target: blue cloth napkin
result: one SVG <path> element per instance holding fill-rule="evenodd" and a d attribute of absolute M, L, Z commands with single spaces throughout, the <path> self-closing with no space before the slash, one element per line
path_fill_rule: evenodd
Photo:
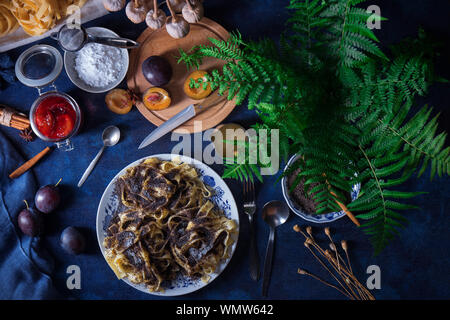
<path fill-rule="evenodd" d="M 9 84 L 13 84 L 16 80 L 14 68 L 15 65 L 13 61 L 8 55 L 3 53 L 4 54 L 0 54 L 0 91 L 2 91 Z"/>
<path fill-rule="evenodd" d="M 8 175 L 23 163 L 23 159 L 0 131 L 0 250 L 0 299 L 57 299 L 58 295 L 49 276 L 53 268 L 53 261 L 46 253 L 40 245 L 40 237 L 32 238 L 21 233 L 17 226 L 17 217 L 19 213 L 25 206 L 24 199 L 31 205 L 36 189 L 35 178 L 30 170 L 17 179 L 11 180 Z"/>

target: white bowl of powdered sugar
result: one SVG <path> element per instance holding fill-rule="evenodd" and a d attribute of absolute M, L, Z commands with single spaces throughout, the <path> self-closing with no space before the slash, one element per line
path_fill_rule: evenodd
<path fill-rule="evenodd" d="M 93 93 L 101 93 L 109 91 L 119 85 L 125 77 L 128 69 L 129 61 L 129 57 L 127 49 L 123 49 L 95 43 L 88 43 L 79 52 L 65 52 L 64 57 L 65 70 L 71 80 L 76 86 L 85 91 Z M 87 28 L 87 32 L 95 36 L 108 37 L 119 37 L 116 33 L 108 29 L 100 27 Z"/>

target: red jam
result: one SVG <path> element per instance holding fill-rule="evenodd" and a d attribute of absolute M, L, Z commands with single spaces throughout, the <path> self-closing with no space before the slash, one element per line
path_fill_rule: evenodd
<path fill-rule="evenodd" d="M 40 133 L 51 139 L 61 139 L 65 138 L 71 134 L 74 128 L 77 117 L 75 110 L 68 100 L 59 96 L 49 96 L 39 103 L 36 109 L 34 117 L 34 121 Z"/>

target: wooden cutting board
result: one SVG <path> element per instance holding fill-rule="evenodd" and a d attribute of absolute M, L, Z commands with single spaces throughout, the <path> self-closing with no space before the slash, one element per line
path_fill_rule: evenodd
<path fill-rule="evenodd" d="M 229 33 L 221 26 L 217 23 L 207 18 L 203 18 L 199 23 L 191 24 L 189 33 L 185 38 L 179 39 L 175 39 L 170 36 L 164 28 L 154 31 L 148 28 L 143 32 L 137 40 L 141 44 L 140 48 L 134 49 L 130 52 L 130 65 L 127 77 L 128 88 L 141 95 L 144 91 L 152 86 L 144 77 L 142 71 L 142 64 L 144 60 L 153 55 L 158 55 L 166 58 L 169 62 L 173 70 L 173 75 L 171 80 L 167 85 L 163 86 L 171 95 L 172 103 L 167 109 L 158 111 L 148 110 L 142 102 L 138 102 L 136 106 L 146 119 L 158 126 L 191 104 L 199 102 L 200 101 L 191 99 L 184 93 L 183 88 L 184 81 L 193 70 L 187 70 L 185 63 L 177 64 L 177 57 L 179 57 L 179 47 L 188 52 L 194 45 L 210 44 L 208 38 L 211 37 L 222 40 L 228 39 Z M 235 101 L 229 101 L 225 99 L 217 104 L 209 108 L 181 126 L 173 131 L 183 133 L 187 132 L 192 133 L 200 130 L 194 127 L 194 121 L 202 121 L 202 130 L 206 130 L 215 126 L 222 122 L 231 112 L 235 106 Z M 199 69 L 209 71 L 223 67 L 224 62 L 217 59 L 209 58 L 205 58 Z"/>

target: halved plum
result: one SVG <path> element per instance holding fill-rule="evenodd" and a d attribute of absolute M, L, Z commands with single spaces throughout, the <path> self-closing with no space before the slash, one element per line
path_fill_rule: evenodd
<path fill-rule="evenodd" d="M 37 112 L 35 116 L 35 121 L 39 131 L 43 134 L 43 135 L 48 136 L 50 135 L 52 131 L 56 121 L 54 116 L 53 113 L 48 110 L 41 112 Z"/>
<path fill-rule="evenodd" d="M 165 90 L 161 88 L 157 87 L 152 87 L 145 91 L 142 99 L 145 106 L 150 110 L 162 110 L 168 108 L 171 103 L 171 99 L 169 93 Z"/>
<path fill-rule="evenodd" d="M 129 92 L 123 89 L 113 89 L 106 95 L 105 100 L 106 104 L 111 111 L 118 114 L 126 114 L 131 111 L 133 105 L 133 101 L 131 96 Z"/>
<path fill-rule="evenodd" d="M 205 98 L 210 95 L 212 91 L 211 87 L 208 83 L 205 89 L 204 85 L 204 81 L 205 83 L 207 80 L 206 75 L 209 74 L 205 71 L 199 70 L 193 72 L 189 75 L 185 81 L 184 86 L 184 92 L 191 98 L 196 100 L 200 100 Z M 196 83 L 200 84 L 199 88 L 191 87 L 191 82 L 193 79 Z"/>
<path fill-rule="evenodd" d="M 58 138 L 64 138 L 70 135 L 70 134 L 73 130 L 74 126 L 74 120 L 67 114 L 62 114 L 57 117 L 55 133 Z"/>

